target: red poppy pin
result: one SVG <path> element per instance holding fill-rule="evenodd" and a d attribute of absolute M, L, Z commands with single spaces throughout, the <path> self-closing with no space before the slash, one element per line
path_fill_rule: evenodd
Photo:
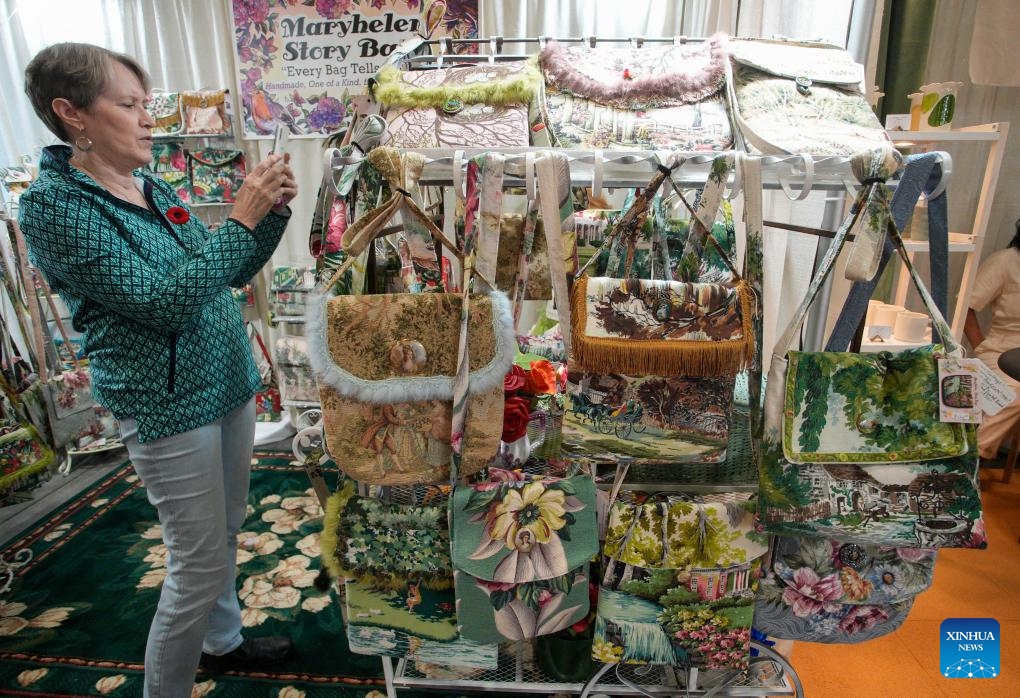
<path fill-rule="evenodd" d="M 184 207 L 174 206 L 169 208 L 166 214 L 167 219 L 171 222 L 178 225 L 182 225 L 188 222 L 190 218 L 190 214 Z"/>

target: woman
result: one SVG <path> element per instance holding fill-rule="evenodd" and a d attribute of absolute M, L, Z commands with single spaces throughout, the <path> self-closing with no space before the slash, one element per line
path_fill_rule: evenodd
<path fill-rule="evenodd" d="M 20 217 L 33 261 L 66 302 L 89 356 L 94 397 L 118 418 L 131 461 L 156 508 L 169 554 L 166 576 L 145 651 L 145 695 L 151 698 L 190 696 L 198 663 L 214 672 L 283 660 L 292 650 L 287 637 L 243 639 L 235 580 L 237 536 L 245 516 L 255 424 L 253 396 L 261 383 L 241 316 L 228 288 L 243 286 L 270 257 L 288 224 L 286 204 L 297 192 L 287 158 L 273 155 L 258 164 L 246 178 L 227 221 L 212 234 L 188 212 L 167 184 L 139 169 L 151 160 L 153 120 L 145 110 L 149 84 L 145 71 L 132 58 L 89 44 L 63 43 L 44 48 L 27 66 L 25 89 L 39 118 L 65 144 L 44 149 L 38 178 L 21 200 Z"/>
<path fill-rule="evenodd" d="M 1016 223 L 1016 234 L 1007 248 L 991 254 L 979 267 L 969 301 L 969 307 L 964 327 L 964 333 L 974 350 L 974 355 L 999 375 L 1001 379 L 1017 393 L 1017 398 L 996 415 L 985 415 L 978 429 L 979 458 L 984 459 L 995 459 L 1001 443 L 1020 418 L 1020 382 L 1010 378 L 998 368 L 998 358 L 1003 352 L 1020 346 L 1020 219 Z M 991 306 L 992 319 L 987 335 L 982 332 L 976 312 Z"/>

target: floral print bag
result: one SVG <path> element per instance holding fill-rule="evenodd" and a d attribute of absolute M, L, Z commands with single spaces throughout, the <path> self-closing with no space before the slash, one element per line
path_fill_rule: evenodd
<path fill-rule="evenodd" d="M 936 552 L 925 549 L 864 546 L 818 538 L 776 537 L 771 546 L 767 572 L 760 581 L 755 599 L 754 628 L 774 638 L 830 643 L 855 643 L 870 640 L 895 631 L 907 617 L 916 595 L 932 585 Z"/>
<path fill-rule="evenodd" d="M 753 598 L 762 556 L 767 552 L 766 538 L 754 530 L 755 500 L 747 494 L 708 495 L 695 499 L 664 493 L 644 495 L 633 493 L 633 501 L 615 500 L 611 505 L 603 550 L 602 571 L 592 657 L 598 661 L 664 664 L 716 669 L 747 667 Z"/>
<path fill-rule="evenodd" d="M 584 618 L 589 610 L 588 563 L 598 551 L 594 480 L 585 473 L 566 478 L 527 476 L 520 472 L 492 468 L 490 482 L 456 487 L 450 503 L 454 580 L 461 637 L 483 642 L 526 640 L 559 631 Z"/>
<path fill-rule="evenodd" d="M 205 148 L 187 152 L 189 176 L 191 187 L 191 202 L 195 204 L 214 203 L 234 203 L 236 193 L 243 183 L 246 175 L 245 154 L 239 150 L 212 148 Z"/>

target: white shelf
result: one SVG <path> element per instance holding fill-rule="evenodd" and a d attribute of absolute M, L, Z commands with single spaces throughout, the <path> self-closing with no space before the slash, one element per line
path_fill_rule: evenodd
<path fill-rule="evenodd" d="M 271 319 L 271 323 L 292 324 L 304 324 L 305 320 L 304 316 L 298 315 L 293 316 L 273 316 Z"/>
<path fill-rule="evenodd" d="M 964 141 L 995 141 L 1001 139 L 1002 133 L 999 123 L 986 124 L 942 131 L 886 131 L 896 147 L 908 147 L 913 144 L 924 143 Z"/>

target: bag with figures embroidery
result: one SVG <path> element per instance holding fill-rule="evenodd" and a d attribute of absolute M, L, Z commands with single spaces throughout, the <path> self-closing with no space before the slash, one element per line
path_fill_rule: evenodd
<path fill-rule="evenodd" d="M 239 150 L 212 148 L 205 148 L 187 152 L 192 204 L 210 203 L 234 203 L 236 193 L 243 183 L 246 175 L 245 154 Z"/>
<path fill-rule="evenodd" d="M 184 115 L 185 127 L 184 134 L 189 135 L 205 135 L 209 136 L 230 135 L 232 130 L 228 107 L 228 90 L 201 90 L 180 93 L 180 101 Z"/>
<path fill-rule="evenodd" d="M 725 76 L 726 44 L 721 34 L 698 42 L 618 48 L 613 46 L 565 46 L 550 40 L 538 56 L 545 80 L 543 116 L 556 145 L 567 148 L 639 148 L 687 151 L 715 151 L 729 148 L 733 140 L 722 88 Z"/>

